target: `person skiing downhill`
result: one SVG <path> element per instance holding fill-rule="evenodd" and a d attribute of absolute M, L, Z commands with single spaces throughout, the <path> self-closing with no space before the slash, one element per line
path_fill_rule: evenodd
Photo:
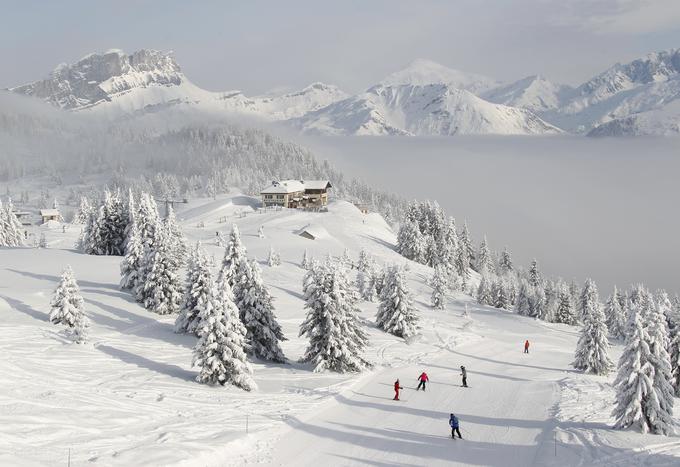
<path fill-rule="evenodd" d="M 394 384 L 394 387 L 395 395 L 393 400 L 399 401 L 399 390 L 404 388 L 400 386 L 399 379 L 397 379 Z"/>
<path fill-rule="evenodd" d="M 526 340 L 524 344 L 524 353 L 528 354 L 529 352 L 529 348 L 530 344 L 528 340 Z"/>
<path fill-rule="evenodd" d="M 418 377 L 419 383 L 419 384 L 416 390 L 419 390 L 422 386 L 423 391 L 425 391 L 426 382 L 429 382 L 429 379 L 426 373 L 427 372 L 422 372 L 420 376 Z"/>
<path fill-rule="evenodd" d="M 464 387 L 468 387 L 467 384 L 467 373 L 464 365 L 460 367 L 461 371 L 462 381 L 462 386 Z"/>
<path fill-rule="evenodd" d="M 455 438 L 455 434 L 457 433 L 459 438 L 462 439 L 462 437 L 459 428 L 459 419 L 452 413 L 451 412 L 450 417 L 449 424 L 451 428 L 451 435 L 454 440 Z"/>

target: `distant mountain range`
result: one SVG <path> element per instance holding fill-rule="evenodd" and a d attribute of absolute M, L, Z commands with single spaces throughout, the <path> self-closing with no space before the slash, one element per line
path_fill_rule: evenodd
<path fill-rule="evenodd" d="M 76 112 L 88 112 L 112 119 L 133 117 L 172 108 L 249 117 L 286 124 L 305 132 L 338 135 L 370 135 L 555 134 L 564 132 L 597 136 L 665 135 L 680 133 L 680 48 L 651 54 L 626 64 L 617 64 L 575 88 L 554 83 L 541 76 L 531 76 L 508 84 L 483 76 L 454 70 L 431 61 L 419 59 L 358 94 L 350 95 L 332 85 L 315 83 L 295 93 L 249 97 L 238 91 L 212 92 L 199 88 L 188 80 L 171 54 L 152 50 L 141 50 L 128 55 L 118 50 L 88 55 L 72 65 L 58 65 L 49 78 L 9 89 L 14 92 L 42 99 L 59 108 Z"/>

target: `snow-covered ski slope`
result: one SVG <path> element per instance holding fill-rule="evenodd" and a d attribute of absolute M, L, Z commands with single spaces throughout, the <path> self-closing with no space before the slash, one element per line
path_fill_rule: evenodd
<path fill-rule="evenodd" d="M 88 256 L 72 250 L 78 227 L 45 231 L 50 249 L 0 249 L 0 465 L 67 465 L 70 450 L 71 465 L 346 465 L 483 465 L 506 466 L 556 465 L 678 465 L 680 461 L 679 439 L 610 430 L 611 378 L 584 376 L 570 369 L 578 329 L 550 324 L 475 305 L 467 295 L 451 295 L 447 310 L 438 312 L 429 308 L 429 268 L 411 263 L 408 275 L 421 316 L 421 334 L 409 343 L 377 330 L 373 324 L 377 303 L 362 303 L 361 317 L 372 339 L 365 355 L 376 367 L 360 375 L 314 374 L 308 366 L 296 363 L 307 343 L 296 336 L 304 314 L 301 285 L 304 272 L 299 266 L 305 248 L 311 256 L 340 255 L 346 246 L 355 260 L 363 247 L 381 263 L 404 262 L 393 250 L 394 234 L 377 214 L 363 215 L 349 203 L 335 201 L 327 214 L 290 211 L 255 213 L 253 199 L 239 195 L 211 200 L 194 200 L 177 210 L 190 241 L 200 240 L 219 265 L 223 249 L 213 245 L 216 231 L 226 233 L 236 223 L 250 255 L 264 261 L 271 245 L 282 255 L 281 267 L 262 266 L 264 279 L 275 298 L 276 312 L 288 340 L 282 347 L 293 364 L 281 365 L 254 363 L 258 391 L 247 393 L 234 388 L 210 387 L 193 382 L 197 372 L 191 366 L 191 350 L 196 338 L 172 333 L 173 317 L 160 317 L 147 312 L 118 287 L 120 258 Z M 72 265 L 93 324 L 89 345 L 70 344 L 47 319 L 48 303 L 63 266 Z M 451 411 L 460 417 L 463 440 L 451 440 L 447 421 Z M 309 225 L 328 232 L 329 236 L 311 241 L 296 234 Z M 425 369 L 431 380 L 426 392 L 415 392 L 416 378 Z M 393 383 L 398 377 L 405 388 L 400 402 L 393 401 Z M 459 365 L 467 366 L 469 388 L 460 387 Z M 523 340 L 531 340 L 531 354 L 522 354 Z M 257 237 L 262 225 L 266 238 Z"/>

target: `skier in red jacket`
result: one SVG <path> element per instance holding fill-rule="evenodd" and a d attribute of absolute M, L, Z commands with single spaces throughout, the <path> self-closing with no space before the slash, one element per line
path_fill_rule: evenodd
<path fill-rule="evenodd" d="M 425 388 L 426 382 L 429 382 L 429 379 L 426 373 L 427 372 L 422 372 L 422 374 L 418 377 L 419 383 L 417 390 L 419 390 L 422 386 L 423 391 L 425 391 Z"/>
<path fill-rule="evenodd" d="M 524 346 L 524 353 L 528 354 L 529 352 L 529 348 L 530 344 L 528 340 L 526 340 Z"/>
<path fill-rule="evenodd" d="M 399 393 L 400 389 L 403 389 L 403 387 L 401 387 L 398 379 L 397 379 L 394 384 L 394 387 L 395 395 L 393 400 L 399 401 Z"/>

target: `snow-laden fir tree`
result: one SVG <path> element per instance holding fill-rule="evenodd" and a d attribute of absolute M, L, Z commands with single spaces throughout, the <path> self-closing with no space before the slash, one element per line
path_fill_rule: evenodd
<path fill-rule="evenodd" d="M 264 231 L 264 227 L 263 226 L 259 226 L 261 227 L 258 230 L 258 237 L 262 239 L 266 238 L 265 237 Z"/>
<path fill-rule="evenodd" d="M 360 371 L 369 364 L 360 356 L 367 344 L 367 335 L 361 326 L 357 317 L 356 298 L 343 268 L 335 264 L 327 263 L 323 265 L 317 265 L 305 275 L 303 287 L 307 315 L 300 327 L 300 337 L 305 336 L 309 337 L 309 344 L 300 362 L 312 362 L 315 372 L 329 370 L 342 373 Z"/>
<path fill-rule="evenodd" d="M 21 223 L 16 216 L 13 203 L 10 197 L 7 202 L 3 210 L 2 203 L 0 203 L 0 246 L 5 246 L 14 247 L 24 245 L 24 238 L 23 229 Z"/>
<path fill-rule="evenodd" d="M 96 224 L 96 242 L 93 243 L 94 254 L 101 255 L 107 255 L 122 256 L 124 252 L 125 234 L 127 223 L 123 213 L 124 207 L 121 201 L 119 193 L 112 193 L 106 190 L 104 196 L 104 202 L 99 211 Z"/>
<path fill-rule="evenodd" d="M 385 281 L 380 294 L 380 302 L 376 319 L 377 327 L 387 332 L 406 339 L 416 334 L 418 327 L 418 316 L 414 308 L 410 290 L 407 285 L 403 268 L 395 265 L 389 268 L 386 274 Z"/>
<path fill-rule="evenodd" d="M 186 279 L 180 312 L 176 319 L 174 328 L 176 333 L 192 333 L 198 335 L 199 322 L 201 310 L 205 307 L 207 302 L 214 299 L 214 283 L 206 254 L 201 248 L 200 243 L 197 243 L 190 253 L 187 264 L 187 268 Z"/>
<path fill-rule="evenodd" d="M 174 244 L 166 227 L 160 221 L 155 229 L 154 248 L 145 250 L 144 267 L 146 273 L 144 282 L 140 284 L 142 302 L 147 309 L 155 313 L 163 315 L 177 313 L 179 310 L 182 297 L 182 288 L 178 274 L 179 266 L 173 250 Z"/>
<path fill-rule="evenodd" d="M 239 268 L 242 263 L 242 260 L 246 258 L 246 249 L 241 240 L 240 232 L 236 224 L 233 224 L 225 250 L 225 253 L 222 262 L 222 270 L 229 284 L 233 289 L 236 278 L 240 273 Z"/>
<path fill-rule="evenodd" d="M 280 266 L 281 262 L 280 256 L 278 252 L 274 250 L 273 246 L 270 246 L 269 254 L 268 255 L 267 264 L 271 267 Z"/>
<path fill-rule="evenodd" d="M 614 384 L 616 391 L 616 400 L 612 415 L 615 419 L 614 428 L 621 429 L 633 428 L 645 433 L 650 431 L 652 423 L 650 419 L 656 415 L 649 412 L 650 403 L 658 407 L 658 398 L 653 386 L 654 368 L 650 362 L 649 338 L 642 322 L 642 318 L 637 305 L 632 303 L 626 333 L 626 344 L 618 363 L 618 372 Z"/>
<path fill-rule="evenodd" d="M 467 268 L 472 268 L 475 262 L 475 254 L 473 245 L 471 237 L 469 233 L 467 222 L 465 221 L 462 229 L 458 237 L 460 242 L 460 249 L 465 250 L 466 254 L 465 255 L 468 261 Z"/>
<path fill-rule="evenodd" d="M 139 278 L 140 271 L 144 257 L 144 249 L 136 222 L 134 220 L 129 231 L 125 248 L 126 254 L 120 264 L 121 279 L 120 284 L 121 288 L 135 291 L 140 283 Z"/>
<path fill-rule="evenodd" d="M 175 251 L 176 259 L 180 265 L 185 262 L 188 249 L 187 246 L 187 241 L 177 221 L 174 210 L 171 203 L 167 203 L 167 213 L 164 222 L 167 231 L 172 244 L 173 251 Z"/>
<path fill-rule="evenodd" d="M 459 245 L 454 263 L 455 268 L 457 276 L 460 280 L 460 285 L 462 290 L 465 291 L 470 279 L 470 267 L 469 267 L 471 259 L 469 255 L 469 250 L 465 246 L 465 244 L 461 241 Z"/>
<path fill-rule="evenodd" d="M 622 340 L 625 338 L 625 332 L 626 322 L 624 310 L 622 308 L 618 297 L 619 295 L 616 285 L 612 294 L 608 298 L 605 304 L 605 310 L 606 322 L 610 335 L 617 339 Z"/>
<path fill-rule="evenodd" d="M 309 270 L 310 266 L 310 260 L 309 258 L 307 249 L 305 249 L 304 252 L 302 260 L 300 265 L 302 269 L 307 270 Z"/>
<path fill-rule="evenodd" d="M 156 231 L 162 224 L 158 212 L 155 200 L 147 193 L 143 192 L 140 197 L 138 211 L 135 213 L 134 220 L 137 225 L 144 255 L 144 259 L 140 264 L 138 271 L 138 287 L 134 290 L 138 302 L 143 302 L 144 290 L 143 286 L 146 281 L 149 265 L 145 259 L 152 255 L 156 242 Z"/>
<path fill-rule="evenodd" d="M 209 271 L 196 306 L 199 315 L 192 321 L 200 324 L 196 330 L 199 339 L 194 349 L 193 365 L 201 368 L 196 381 L 206 384 L 230 384 L 248 391 L 258 388 L 252 378 L 252 367 L 247 360 L 244 350 L 245 340 L 245 331 L 242 324 L 238 318 L 230 287 L 223 272 L 221 281 L 215 286 Z M 201 263 L 200 257 L 205 255 L 200 254 L 197 262 Z"/>
<path fill-rule="evenodd" d="M 515 311 L 520 315 L 526 316 L 530 316 L 530 307 L 529 298 L 531 287 L 525 279 L 520 279 L 519 286 L 516 299 L 515 307 Z"/>
<path fill-rule="evenodd" d="M 607 336 L 608 332 L 605 315 L 602 311 L 596 287 L 593 281 L 589 279 L 586 282 L 586 287 L 589 291 L 582 306 L 583 325 L 575 354 L 574 367 L 585 372 L 600 375 L 606 375 L 614 367 L 609 357 L 609 344 Z"/>
<path fill-rule="evenodd" d="M 646 327 L 650 352 L 649 361 L 654 369 L 653 376 L 653 386 L 656 393 L 658 402 L 646 401 L 649 405 L 649 413 L 655 414 L 649 418 L 651 432 L 665 435 L 674 434 L 673 408 L 675 392 L 672 383 L 672 375 L 671 360 L 667 350 L 669 342 L 666 327 L 666 320 L 662 306 L 657 303 L 648 314 Z"/>
<path fill-rule="evenodd" d="M 498 265 L 498 273 L 503 276 L 508 274 L 515 269 L 512 262 L 510 253 L 507 247 L 505 247 L 500 257 Z"/>
<path fill-rule="evenodd" d="M 505 281 L 503 277 L 499 277 L 493 282 L 492 289 L 492 294 L 494 302 L 493 305 L 495 308 L 502 309 L 509 309 L 510 307 L 507 290 L 507 286 Z"/>
<path fill-rule="evenodd" d="M 672 376 L 671 379 L 671 383 L 673 387 L 675 396 L 680 398 L 680 333 L 676 328 L 671 337 L 669 347 L 669 352 Z"/>
<path fill-rule="evenodd" d="M 591 304 L 599 300 L 599 296 L 596 285 L 592 279 L 588 278 L 585 283 L 583 288 L 581 290 L 581 294 L 579 298 L 578 305 L 578 314 L 581 321 L 584 320 Z"/>
<path fill-rule="evenodd" d="M 417 262 L 424 262 L 425 258 L 426 248 L 425 241 L 418 227 L 415 223 L 406 221 L 400 227 L 397 237 L 397 251 L 404 257 Z"/>
<path fill-rule="evenodd" d="M 236 302 L 240 312 L 240 318 L 247 330 L 247 341 L 252 353 L 259 358 L 275 362 L 284 363 L 286 359 L 280 347 L 280 342 L 286 340 L 274 314 L 273 300 L 262 280 L 259 267 L 255 261 L 250 261 L 246 258 L 242 258 L 238 270 L 239 276 L 235 279 L 234 290 Z"/>
<path fill-rule="evenodd" d="M 493 262 L 487 241 L 486 236 L 484 236 L 479 248 L 479 252 L 477 256 L 477 270 L 480 274 L 491 273 L 493 270 Z"/>
<path fill-rule="evenodd" d="M 73 223 L 78 224 L 85 224 L 87 221 L 93 210 L 93 208 L 90 202 L 86 196 L 81 196 L 80 199 L 79 206 L 75 214 L 74 213 Z"/>
<path fill-rule="evenodd" d="M 359 271 L 357 278 L 357 286 L 362 299 L 369 302 L 374 302 L 379 295 L 378 288 L 379 287 L 383 277 L 383 272 L 375 264 L 371 264 L 367 271 Z"/>
<path fill-rule="evenodd" d="M 482 274 L 477 290 L 476 295 L 476 299 L 479 304 L 493 306 L 494 300 L 492 290 L 492 282 L 486 274 Z"/>
<path fill-rule="evenodd" d="M 72 270 L 70 266 L 66 266 L 61 276 L 60 282 L 53 295 L 50 305 L 51 309 L 49 317 L 50 321 L 55 324 L 62 324 L 66 326 L 75 342 L 80 343 L 85 342 L 87 338 L 87 332 L 89 325 L 89 320 L 85 315 L 83 306 L 84 302 Z"/>
<path fill-rule="evenodd" d="M 567 286 L 563 282 L 558 286 L 557 297 L 557 305 L 553 317 L 553 322 L 571 325 L 577 324 L 576 312 L 573 304 L 572 297 Z"/>
<path fill-rule="evenodd" d="M 536 259 L 532 259 L 528 273 L 528 282 L 530 286 L 534 287 L 538 287 L 541 283 L 541 277 L 540 273 L 538 269 L 538 264 Z"/>
<path fill-rule="evenodd" d="M 649 432 L 657 434 L 670 434 L 674 432 L 672 415 L 673 401 L 664 365 L 658 365 L 665 359 L 661 351 L 663 336 L 661 315 L 654 311 L 650 316 L 650 322 L 646 328 L 643 324 L 643 318 L 640 309 L 640 301 L 636 299 L 631 301 L 626 336 L 626 345 L 619 361 L 619 369 L 615 384 L 617 394 L 616 405 L 612 414 L 616 418 L 615 428 L 631 428 L 638 429 L 644 433 Z"/>
<path fill-rule="evenodd" d="M 430 281 L 430 284 L 432 288 L 431 300 L 431 304 L 434 309 L 442 310 L 446 309 L 446 294 L 449 288 L 448 280 L 449 278 L 446 269 L 443 265 L 436 265 L 434 269 L 433 275 Z"/>
<path fill-rule="evenodd" d="M 371 259 L 369 255 L 366 251 L 366 250 L 362 248 L 359 253 L 359 259 L 358 257 L 357 267 L 358 271 L 360 271 L 367 272 L 371 265 Z"/>
<path fill-rule="evenodd" d="M 345 248 L 341 257 L 340 258 L 340 262 L 343 266 L 344 267 L 351 269 L 353 268 L 353 263 L 349 253 L 349 249 Z"/>

